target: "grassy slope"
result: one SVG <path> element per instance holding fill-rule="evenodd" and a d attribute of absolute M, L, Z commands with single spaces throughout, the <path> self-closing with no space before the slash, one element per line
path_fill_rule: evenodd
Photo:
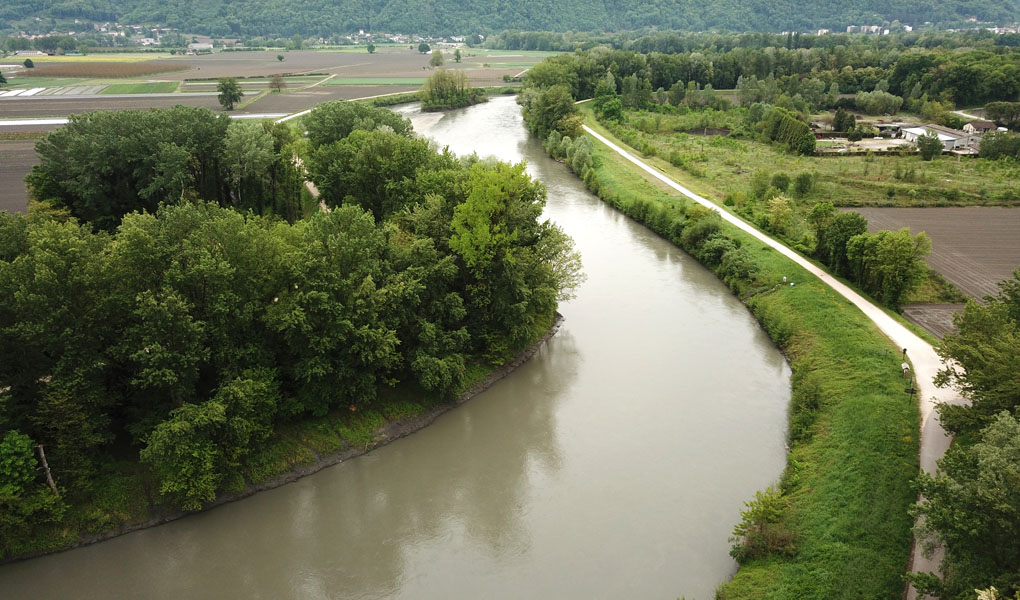
<path fill-rule="evenodd" d="M 759 279 L 765 286 L 735 281 L 732 285 L 788 357 L 794 372 L 791 414 L 791 451 L 781 487 L 792 502 L 788 522 L 796 537 L 796 554 L 791 557 L 776 557 L 748 562 L 718 593 L 720 598 L 898 598 L 911 546 L 909 507 L 915 496 L 909 481 L 918 473 L 918 406 L 904 391 L 905 383 L 900 375 L 898 350 L 854 307 L 789 260 L 729 226 L 722 230 L 750 250 L 762 269 Z M 598 144 L 595 152 L 600 194 L 613 196 L 621 209 L 638 200 L 681 206 L 685 201 L 649 182 L 629 164 Z M 798 284 L 793 288 L 777 285 L 785 275 Z"/>

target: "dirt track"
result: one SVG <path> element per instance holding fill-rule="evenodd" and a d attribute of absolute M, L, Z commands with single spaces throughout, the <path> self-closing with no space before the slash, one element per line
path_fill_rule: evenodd
<path fill-rule="evenodd" d="M 913 233 L 925 231 L 932 240 L 933 252 L 926 262 L 967 294 L 978 299 L 998 293 L 997 282 L 1012 277 L 1012 272 L 1020 266 L 1020 209 L 996 207 L 949 207 L 945 208 L 854 208 L 869 220 L 869 231 L 909 227 Z"/>

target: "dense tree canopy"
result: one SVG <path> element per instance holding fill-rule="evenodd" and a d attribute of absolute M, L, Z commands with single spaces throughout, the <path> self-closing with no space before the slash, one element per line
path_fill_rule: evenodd
<path fill-rule="evenodd" d="M 973 433 L 985 426 L 1002 410 L 1013 412 L 1020 406 L 1020 269 L 1009 279 L 1001 282 L 999 294 L 984 305 L 972 301 L 955 317 L 956 332 L 946 336 L 937 351 L 948 361 L 947 366 L 940 374 L 937 384 L 955 387 L 971 400 L 969 406 L 940 406 L 942 421 L 946 428 L 959 433 Z"/>
<path fill-rule="evenodd" d="M 83 115 L 39 142 L 44 160 L 32 177 L 37 196 L 52 201 L 33 205 L 29 215 L 0 214 L 0 541 L 0 557 L 15 552 L 26 530 L 62 518 L 63 500 L 88 497 L 96 474 L 116 454 L 133 453 L 149 468 L 167 504 L 194 510 L 223 491 L 242 488 L 251 458 L 279 428 L 299 419 L 377 407 L 379 389 L 403 382 L 437 398 L 453 392 L 471 364 L 498 364 L 529 341 L 580 279 L 580 262 L 569 238 L 541 216 L 546 190 L 519 166 L 458 158 L 410 135 L 409 123 L 384 110 L 332 103 L 310 114 L 307 162 L 330 209 L 288 222 L 254 210 L 260 189 L 269 188 L 281 144 L 291 144 L 286 131 L 252 122 L 232 122 L 198 109 Z M 54 496 L 40 478 L 32 448 L 43 444 L 62 496 Z M 180 158 L 176 179 L 148 166 L 152 150 Z M 105 149 L 125 162 L 89 171 Z M 161 141 L 141 134 L 146 125 L 165 133 Z M 174 118 L 191 133 L 173 132 Z"/>
<path fill-rule="evenodd" d="M 1020 422 L 1015 414 L 1003 410 L 993 416 L 975 444 L 959 444 L 949 449 L 939 463 L 939 472 L 936 478 L 922 472 L 918 487 L 924 499 L 915 510 L 926 517 L 918 529 L 922 540 L 943 544 L 947 551 L 942 564 L 945 575 L 943 582 L 932 574 L 916 578 L 920 588 L 947 600 L 968 600 L 975 597 L 975 591 L 995 586 L 1000 598 L 1009 598 L 1020 592 Z"/>
<path fill-rule="evenodd" d="M 972 105 L 1004 100 L 1015 101 L 1020 93 L 1020 52 L 1010 48 L 954 48 L 967 37 L 937 38 L 926 44 L 886 41 L 880 36 L 835 36 L 826 43 L 827 36 L 813 37 L 817 46 L 759 45 L 770 43 L 783 44 L 781 36 L 731 37 L 684 38 L 662 34 L 622 44 L 624 48 L 598 46 L 547 59 L 527 72 L 526 79 L 532 86 L 543 88 L 563 83 L 576 99 L 592 98 L 607 72 L 612 73 L 614 86 L 626 106 L 642 107 L 650 100 L 652 91 L 677 89 L 677 97 L 669 101 L 675 106 L 690 89 L 737 89 L 739 102 L 745 106 L 761 102 L 805 112 L 812 108 L 835 107 L 840 94 L 861 94 L 847 105 L 874 114 L 894 113 L 902 107 L 920 112 L 925 103 L 962 104 Z M 993 107 L 1009 119 L 1011 102 Z M 628 101 L 628 85 L 635 91 L 644 89 L 643 96 Z"/>
<path fill-rule="evenodd" d="M 123 215 L 136 210 L 155 211 L 160 204 L 197 197 L 243 209 L 251 208 L 260 213 L 271 210 L 292 220 L 296 217 L 299 186 L 291 144 L 293 134 L 285 127 L 259 123 L 231 123 L 228 118 L 204 109 L 179 106 L 166 110 L 101 112 L 73 115 L 66 126 L 48 134 L 35 145 L 40 161 L 27 178 L 32 197 L 68 209 L 72 215 L 101 229 L 114 229 Z"/>
<path fill-rule="evenodd" d="M 242 34 L 324 36 L 361 29 L 412 33 L 445 34 L 485 33 L 507 29 L 566 31 L 613 31 L 648 27 L 694 31 L 717 29 L 744 31 L 809 31 L 823 27 L 839 31 L 847 26 L 897 21 L 911 25 L 961 23 L 970 17 L 1003 23 L 1012 22 L 1019 11 L 1015 0 L 948 1 L 912 0 L 896 3 L 867 0 L 852 3 L 824 4 L 802 0 L 783 6 L 761 0 L 738 4 L 720 2 L 696 3 L 689 0 L 666 0 L 656 3 L 528 0 L 524 2 L 508 0 L 492 2 L 477 0 L 439 4 L 423 0 L 354 2 L 246 0 L 239 2 L 184 0 L 169 4 L 149 0 L 70 2 L 59 0 L 6 0 L 0 10 L 0 19 L 16 21 L 35 16 L 129 23 L 159 23 L 190 32 L 222 36 Z"/>

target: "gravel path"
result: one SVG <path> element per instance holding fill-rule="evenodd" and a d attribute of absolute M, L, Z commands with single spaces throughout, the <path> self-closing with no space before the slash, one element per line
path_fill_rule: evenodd
<path fill-rule="evenodd" d="M 939 422 L 934 408 L 936 403 L 943 402 L 958 404 L 965 402 L 954 390 L 936 388 L 932 380 L 943 365 L 933 347 L 875 305 L 829 274 L 778 241 L 761 232 L 741 219 L 723 210 L 716 204 L 692 192 L 586 126 L 586 132 L 663 183 L 692 200 L 719 212 L 723 219 L 771 247 L 795 262 L 862 310 L 895 345 L 906 350 L 918 382 L 921 415 L 920 456 L 921 469 L 934 475 L 937 461 L 952 441 Z M 913 571 L 937 571 L 942 553 L 938 553 L 930 559 L 925 558 L 915 541 L 912 564 Z M 910 600 L 918 597 L 911 586 L 907 596 Z"/>

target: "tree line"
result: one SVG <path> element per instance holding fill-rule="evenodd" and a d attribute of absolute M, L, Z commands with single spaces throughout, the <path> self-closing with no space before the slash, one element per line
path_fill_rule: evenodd
<path fill-rule="evenodd" d="M 940 544 L 947 550 L 942 566 L 944 580 L 930 573 L 910 577 L 919 591 L 954 599 L 973 598 L 976 591 L 988 598 L 1011 598 L 1020 592 L 1020 417 L 1020 269 L 1011 278 L 1000 283 L 1000 293 L 981 304 L 972 300 L 954 319 L 957 331 L 947 335 L 937 350 L 948 366 L 940 372 L 935 384 L 957 388 L 969 402 L 966 406 L 938 405 L 941 424 L 956 437 L 953 445 L 939 461 L 936 476 L 921 474 L 917 487 L 924 499 L 915 506 L 915 515 L 925 517 L 916 527 L 916 533 L 926 545 Z"/>
<path fill-rule="evenodd" d="M 186 157 L 188 146 L 160 150 L 187 167 L 175 178 L 124 149 L 114 156 L 134 162 L 112 166 L 122 178 L 100 172 L 86 180 L 83 166 L 59 172 L 69 158 L 53 152 L 63 141 L 84 152 L 90 140 L 100 148 L 109 129 L 85 124 L 116 124 L 117 113 L 83 115 L 39 142 L 41 163 L 31 184 L 38 201 L 28 215 L 0 214 L 0 556 L 10 556 L 38 528 L 63 521 L 67 508 L 102 491 L 93 487 L 96 475 L 115 460 L 141 461 L 165 505 L 196 509 L 222 491 L 243 488 L 252 459 L 279 427 L 332 412 L 378 409 L 380 389 L 401 384 L 441 398 L 457 390 L 471 364 L 497 364 L 534 338 L 536 323 L 548 318 L 581 278 L 580 263 L 569 236 L 541 217 L 546 189 L 520 166 L 454 156 L 414 137 L 409 122 L 388 111 L 344 101 L 318 106 L 302 123 L 308 168 L 329 209 L 290 222 L 278 215 L 271 197 L 259 209 L 257 185 L 244 186 L 251 173 L 219 168 L 227 158 L 203 145 Z M 162 125 L 169 141 L 196 134 L 196 143 L 215 144 L 215 136 L 191 131 L 197 122 L 219 133 L 232 128 L 213 115 L 175 120 L 181 109 L 142 113 Z M 52 495 L 40 475 L 34 447 L 42 445 L 61 497 Z M 147 145 L 128 146 L 144 156 Z"/>
<path fill-rule="evenodd" d="M 286 125 L 236 120 L 199 108 L 179 106 L 165 110 L 101 112 L 72 115 L 67 125 L 45 136 L 35 146 L 41 161 L 26 178 L 33 198 L 67 209 L 71 215 L 100 229 L 111 230 L 118 225 L 122 216 L 133 211 L 155 212 L 160 204 L 197 198 L 261 214 L 276 214 L 292 222 L 301 216 L 301 177 L 295 162 L 297 137 Z"/>
<path fill-rule="evenodd" d="M 943 47 L 884 48 L 863 45 L 803 48 L 769 47 L 764 49 L 739 46 L 728 50 L 712 47 L 690 51 L 670 52 L 618 49 L 601 46 L 547 59 L 528 72 L 527 76 L 543 87 L 559 81 L 568 85 L 576 99 L 590 98 L 607 71 L 612 73 L 619 94 L 627 77 L 633 76 L 651 92 L 658 90 L 680 95 L 688 88 L 723 90 L 737 89 L 740 103 L 767 102 L 802 111 L 821 108 L 835 108 L 842 94 L 866 94 L 849 102 L 868 114 L 894 112 L 902 105 L 920 112 L 929 102 L 928 110 L 939 114 L 955 104 L 970 106 L 1000 101 L 1015 102 L 1020 95 L 1020 51 L 1005 47 L 956 51 Z"/>

